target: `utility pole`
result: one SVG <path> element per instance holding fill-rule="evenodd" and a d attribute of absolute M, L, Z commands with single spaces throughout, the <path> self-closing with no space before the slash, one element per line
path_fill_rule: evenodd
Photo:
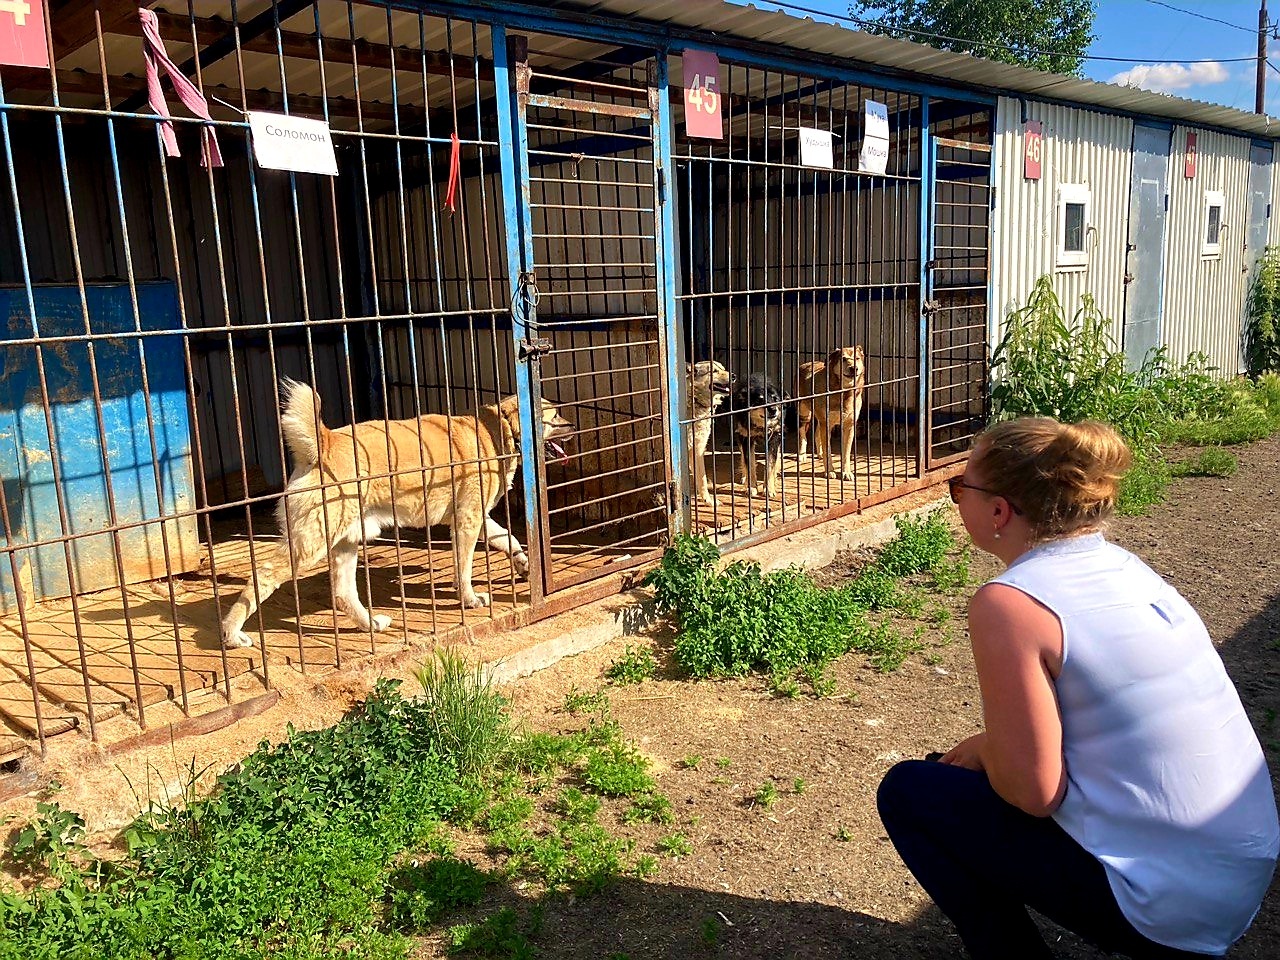
<path fill-rule="evenodd" d="M 1266 63 L 1267 53 L 1267 39 L 1269 27 L 1266 0 L 1261 0 L 1259 14 L 1255 110 L 1259 114 L 1265 114 Z"/>

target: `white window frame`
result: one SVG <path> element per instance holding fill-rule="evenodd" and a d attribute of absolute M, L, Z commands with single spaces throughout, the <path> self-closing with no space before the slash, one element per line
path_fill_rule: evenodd
<path fill-rule="evenodd" d="M 1221 257 L 1222 235 L 1227 226 L 1224 218 L 1225 210 L 1225 192 L 1220 190 L 1206 190 L 1204 194 L 1203 215 L 1201 226 L 1201 234 L 1202 242 L 1201 257 L 1207 259 L 1217 259 Z M 1216 242 L 1210 243 L 1208 239 L 1208 227 L 1210 220 L 1210 210 L 1215 207 L 1219 210 Z"/>
<path fill-rule="evenodd" d="M 1055 265 L 1058 270 L 1076 271 L 1086 269 L 1088 265 L 1088 244 L 1089 234 L 1092 229 L 1092 201 L 1091 190 L 1088 184 L 1080 183 L 1064 183 L 1057 186 L 1056 256 Z M 1068 204 L 1084 206 L 1081 236 L 1081 249 L 1077 250 L 1068 249 L 1066 245 L 1067 215 Z"/>

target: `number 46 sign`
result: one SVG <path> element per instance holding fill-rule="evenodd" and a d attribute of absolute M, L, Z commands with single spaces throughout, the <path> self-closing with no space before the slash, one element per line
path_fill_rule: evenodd
<path fill-rule="evenodd" d="M 718 55 L 705 51 L 685 50 L 682 60 L 685 91 L 684 97 L 686 136 L 720 140 L 722 136 L 722 98 L 720 92 Z"/>
<path fill-rule="evenodd" d="M 48 67 L 48 60 L 43 5 L 43 0 L 0 0 L 0 64 L 33 67 Z"/>

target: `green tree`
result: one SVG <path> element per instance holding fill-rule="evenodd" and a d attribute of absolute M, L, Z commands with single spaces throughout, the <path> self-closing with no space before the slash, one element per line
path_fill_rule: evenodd
<path fill-rule="evenodd" d="M 971 53 L 991 60 L 1020 65 L 1051 72 L 1078 75 L 1083 57 L 1094 37 L 1092 30 L 1096 10 L 1093 0 L 854 0 L 849 9 L 850 16 L 865 21 L 862 28 L 866 31 L 915 41 L 946 50 Z"/>

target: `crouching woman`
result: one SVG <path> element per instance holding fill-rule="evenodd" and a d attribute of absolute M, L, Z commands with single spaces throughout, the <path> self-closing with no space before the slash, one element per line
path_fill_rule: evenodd
<path fill-rule="evenodd" d="M 975 960 L 1053 957 L 1025 908 L 1029 906 L 1108 951 L 1143 959 L 1222 955 L 1250 925 L 1273 875 L 1280 840 L 1271 778 L 1256 735 L 1200 617 L 1182 596 L 1133 554 L 1105 540 L 1102 531 L 1131 458 L 1123 441 L 1108 425 L 1027 418 L 998 424 L 978 438 L 964 474 L 951 482 L 951 496 L 975 545 L 1004 561 L 1008 568 L 976 592 L 968 609 L 971 642 L 983 700 L 984 730 L 954 747 L 937 762 L 905 761 L 890 769 L 877 792 L 880 816 L 902 859 L 957 930 Z"/>

